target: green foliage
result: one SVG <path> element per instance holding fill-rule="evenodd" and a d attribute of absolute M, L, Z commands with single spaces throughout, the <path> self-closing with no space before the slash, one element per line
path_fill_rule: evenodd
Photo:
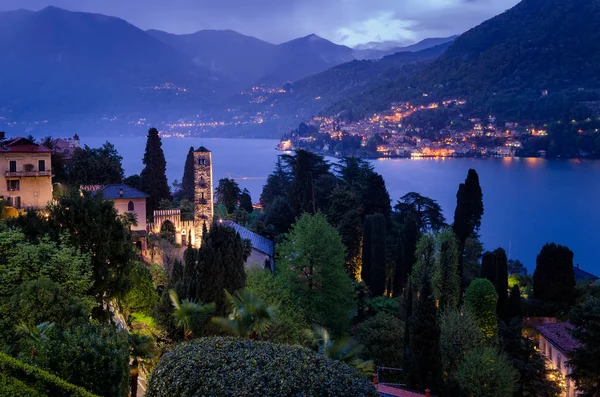
<path fill-rule="evenodd" d="M 134 174 L 124 178 L 123 183 L 136 189 L 141 190 L 142 186 L 141 185 L 141 178 L 139 174 Z"/>
<path fill-rule="evenodd" d="M 133 265 L 131 276 L 134 285 L 132 287 L 125 296 L 122 303 L 128 312 L 139 312 L 149 314 L 153 309 L 160 299 L 154 283 L 151 271 L 142 263 L 138 262 Z"/>
<path fill-rule="evenodd" d="M 374 214 L 365 216 L 365 223 L 366 227 L 371 226 L 364 231 L 364 240 L 369 242 L 368 246 L 363 245 L 363 274 L 366 266 L 370 263 L 370 268 L 367 273 L 370 281 L 368 284 L 369 285 L 373 296 L 382 296 L 385 292 L 387 279 L 386 266 L 386 224 L 384 215 L 380 214 Z M 367 255 L 371 257 L 365 262 Z"/>
<path fill-rule="evenodd" d="M 343 363 L 326 358 L 301 347 L 280 345 L 264 342 L 226 338 L 203 338 L 179 345 L 171 352 L 163 357 L 151 375 L 146 397 L 189 397 L 200 395 L 238 396 L 259 394 L 263 397 L 304 395 L 309 396 L 379 396 L 373 386 L 357 372 Z M 223 382 L 223 375 L 227 375 L 227 382 Z"/>
<path fill-rule="evenodd" d="M 350 278 L 344 270 L 344 246 L 338 233 L 328 222 L 320 212 L 315 215 L 303 214 L 282 242 L 277 245 L 277 252 L 280 258 L 277 265 L 282 277 L 286 280 L 298 305 L 304 309 L 310 323 L 314 323 L 325 326 L 337 333 L 343 332 L 349 324 L 355 304 L 355 292 Z"/>
<path fill-rule="evenodd" d="M 282 159 L 292 176 L 292 184 L 288 196 L 291 205 L 295 215 L 299 215 L 304 212 L 315 213 L 316 209 L 314 183 L 321 176 L 329 173 L 330 164 L 325 161 L 323 157 L 304 150 L 297 150 L 294 155 L 282 155 Z"/>
<path fill-rule="evenodd" d="M 210 303 L 206 304 L 187 299 L 180 301 L 176 291 L 172 289 L 168 291 L 173 308 L 173 312 L 172 314 L 176 326 L 184 330 L 184 340 L 188 340 L 191 335 L 195 334 L 199 335 L 201 332 L 201 328 L 210 317 L 215 309 L 214 303 Z"/>
<path fill-rule="evenodd" d="M 598 358 L 600 354 L 600 346 L 598 343 L 600 336 L 600 298 L 591 297 L 573 309 L 569 316 L 569 320 L 576 328 L 572 331 L 574 338 L 582 345 L 575 349 L 569 362 L 572 369 L 571 376 L 575 381 L 577 390 L 584 396 L 597 396 L 600 392 L 600 364 Z"/>
<path fill-rule="evenodd" d="M 447 377 L 453 376 L 460 363 L 462 362 L 465 353 L 472 349 L 484 346 L 484 337 L 481 331 L 476 317 L 470 310 L 459 310 L 455 308 L 443 311 L 440 317 L 440 342 L 443 370 Z"/>
<path fill-rule="evenodd" d="M 575 297 L 575 281 L 573 269 L 573 252 L 567 247 L 552 243 L 544 245 L 536 260 L 536 268 L 534 272 L 533 281 L 534 297 L 541 300 L 554 303 L 564 307 L 572 304 Z"/>
<path fill-rule="evenodd" d="M 69 234 L 67 241 L 81 251 L 91 255 L 94 283 L 92 287 L 92 292 L 100 303 L 116 296 L 123 296 L 128 290 L 131 284 L 130 273 L 135 253 L 127 232 L 119 220 L 112 202 L 104 200 L 100 194 L 94 196 L 90 195 L 81 196 L 76 190 L 61 198 L 59 202 L 49 207 L 51 230 L 55 235 L 60 231 L 65 231 Z"/>
<path fill-rule="evenodd" d="M 404 323 L 396 317 L 390 314 L 384 313 L 380 313 L 359 324 L 354 334 L 357 340 L 364 348 L 360 354 L 361 357 L 367 360 L 373 360 L 377 366 L 395 367 L 396 368 L 401 367 L 404 347 L 403 341 Z"/>
<path fill-rule="evenodd" d="M 277 159 L 275 171 L 268 176 L 260 197 L 260 201 L 266 209 L 273 203 L 277 197 L 286 197 L 291 187 L 291 177 L 285 170 L 282 164 L 281 156 Z M 286 230 L 282 232 L 288 231 Z"/>
<path fill-rule="evenodd" d="M 445 219 L 443 215 L 441 207 L 436 200 L 421 195 L 415 192 L 410 192 L 405 195 L 399 200 L 394 208 L 399 218 L 404 223 L 411 215 L 416 222 L 416 226 L 421 232 L 438 231 L 445 226 Z"/>
<path fill-rule="evenodd" d="M 463 290 L 470 284 L 473 279 L 481 277 L 481 260 L 484 249 L 482 244 L 478 237 L 474 236 L 467 238 L 461 258 L 463 265 L 463 272 L 461 286 Z"/>
<path fill-rule="evenodd" d="M 117 151 L 112 143 L 106 142 L 99 148 L 91 148 L 86 145 L 82 148 L 75 148 L 71 159 L 68 163 L 67 170 L 68 180 L 69 184 L 73 186 L 98 184 L 96 185 L 117 184 L 122 182 L 124 175 L 124 171 L 122 165 L 122 158 Z"/>
<path fill-rule="evenodd" d="M 15 394 L 9 394 L 7 395 L 13 397 L 28 396 L 35 397 L 39 396 L 66 397 L 98 397 L 80 387 L 73 385 L 48 372 L 25 363 L 0 352 L 0 386 L 3 393 L 11 391 Z M 19 394 L 19 390 L 23 392 L 28 392 L 32 389 L 32 394 Z M 2 388 L 8 384 L 9 389 Z M 24 387 L 22 389 L 17 389 L 18 386 Z"/>
<path fill-rule="evenodd" d="M 412 268 L 416 261 L 415 255 L 420 232 L 417 220 L 414 213 L 408 213 L 401 222 L 398 239 L 396 259 L 396 265 L 394 274 L 393 295 L 399 297 L 408 280 L 408 275 L 412 273 Z"/>
<path fill-rule="evenodd" d="M 508 296 L 508 274 L 507 257 L 506 252 L 501 247 L 491 252 L 485 252 L 482 259 L 481 274 L 482 278 L 485 278 L 491 281 L 495 288 L 498 295 L 498 315 L 502 318 L 506 319 L 506 307 Z"/>
<path fill-rule="evenodd" d="M 366 283 L 364 284 L 370 285 L 371 279 L 371 273 L 373 254 L 373 249 L 372 245 L 373 233 L 372 234 L 373 227 L 372 223 L 374 218 L 371 216 L 366 216 L 364 222 L 363 228 L 362 251 L 362 258 L 361 279 Z"/>
<path fill-rule="evenodd" d="M 429 279 L 426 275 L 422 280 L 422 285 L 414 314 L 410 318 L 409 330 L 410 340 L 405 363 L 410 363 L 407 370 L 407 383 L 411 389 L 424 390 L 428 388 L 435 393 L 441 392 L 443 388 L 442 369 L 440 343 L 440 330 L 435 299 Z"/>
<path fill-rule="evenodd" d="M 181 186 L 180 191 L 175 194 L 179 200 L 187 199 L 185 200 L 193 201 L 195 192 L 194 191 L 194 148 L 190 146 L 185 162 L 183 176 L 181 182 Z"/>
<path fill-rule="evenodd" d="M 265 214 L 264 223 L 272 227 L 275 236 L 288 232 L 295 220 L 293 212 L 289 202 L 286 198 L 280 197 L 276 197 L 271 203 L 267 209 Z"/>
<path fill-rule="evenodd" d="M 238 233 L 234 229 L 214 223 L 205 237 L 199 252 L 199 257 L 197 269 L 198 281 L 196 292 L 196 299 L 203 302 L 214 302 L 216 306 L 216 314 L 222 316 L 226 314 L 227 308 L 224 291 L 236 291 L 245 287 L 246 277 L 244 266 L 246 258 L 244 244 Z"/>
<path fill-rule="evenodd" d="M 446 229 L 437 235 L 437 243 L 439 251 L 433 281 L 436 298 L 439 303 L 439 307 L 443 310 L 457 308 L 460 300 L 460 281 L 458 272 L 459 258 L 458 248 L 456 238 L 451 229 Z"/>
<path fill-rule="evenodd" d="M 436 266 L 436 251 L 435 236 L 432 234 L 423 234 L 420 238 L 417 244 L 415 256 L 416 256 L 416 262 L 412 269 L 410 276 L 410 284 L 415 291 L 419 291 L 422 287 L 422 283 L 424 278 L 431 280 L 434 274 Z"/>
<path fill-rule="evenodd" d="M 129 345 L 126 333 L 111 327 L 86 325 L 68 329 L 53 328 L 41 341 L 36 352 L 35 365 L 57 375 L 63 379 L 101 396 L 110 397 L 125 396 L 128 390 Z"/>
<path fill-rule="evenodd" d="M 225 178 L 220 179 L 216 188 L 215 189 L 215 196 L 220 205 L 221 204 L 224 205 L 228 213 L 232 214 L 235 210 L 241 195 L 241 191 L 238 184 L 233 179 Z"/>
<path fill-rule="evenodd" d="M 368 305 L 369 311 L 372 315 L 376 315 L 380 313 L 395 315 L 399 313 L 400 308 L 400 304 L 396 298 L 391 298 L 387 296 L 378 296 L 372 298 L 368 300 Z"/>
<path fill-rule="evenodd" d="M 480 329 L 487 341 L 492 342 L 496 340 L 498 333 L 498 321 L 496 315 L 496 311 L 498 296 L 493 284 L 488 279 L 474 279 L 467 289 L 465 295 L 465 305 L 468 310 L 472 311 L 476 318 Z"/>
<path fill-rule="evenodd" d="M 20 380 L 5 376 L 4 374 L 0 373 L 0 389 L 2 392 L 2 396 L 7 397 L 44 397 L 46 395 L 29 386 Z"/>
<path fill-rule="evenodd" d="M 457 380 L 465 397 L 512 397 L 513 394 L 517 387 L 517 373 L 505 356 L 497 353 L 493 348 L 486 347 L 471 350 L 467 352 L 456 373 Z"/>
<path fill-rule="evenodd" d="M 244 210 L 249 214 L 251 214 L 254 210 L 251 197 L 249 192 L 248 189 L 244 189 L 241 194 L 240 197 L 240 208 Z"/>
<path fill-rule="evenodd" d="M 160 201 L 166 199 L 171 199 L 171 195 L 166 175 L 166 162 L 162 147 L 161 139 L 157 128 L 152 128 L 148 131 L 146 147 L 143 160 L 144 168 L 140 174 L 141 180 L 141 190 L 151 196 L 147 200 L 147 216 L 151 218 L 154 210 L 159 208 Z"/>
<path fill-rule="evenodd" d="M 225 290 L 226 297 L 231 309 L 230 316 L 213 318 L 213 321 L 240 337 L 248 337 L 252 339 L 262 338 L 263 336 L 276 321 L 276 316 L 275 309 L 267 304 L 250 291 L 251 290 L 243 289 L 232 294 Z"/>
<path fill-rule="evenodd" d="M 275 277 L 270 271 L 259 269 L 249 269 L 246 285 L 246 289 L 254 294 L 266 304 L 272 307 L 277 314 L 277 322 L 270 327 L 264 334 L 264 339 L 274 342 L 289 344 L 298 344 L 302 342 L 303 338 L 303 331 L 309 327 L 304 310 L 297 304 L 291 291 L 286 286 L 286 281 L 281 277 Z"/>

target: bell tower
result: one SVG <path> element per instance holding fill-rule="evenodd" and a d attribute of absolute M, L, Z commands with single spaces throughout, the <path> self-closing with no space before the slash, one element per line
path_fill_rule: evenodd
<path fill-rule="evenodd" d="M 194 153 L 194 226 L 195 244 L 196 248 L 200 247 L 203 238 L 202 233 L 204 224 L 208 230 L 213 222 L 214 212 L 212 166 L 212 159 L 211 152 L 202 145 Z"/>

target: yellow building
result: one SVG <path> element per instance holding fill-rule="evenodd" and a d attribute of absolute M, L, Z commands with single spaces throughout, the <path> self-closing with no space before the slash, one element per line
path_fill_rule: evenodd
<path fill-rule="evenodd" d="M 52 199 L 52 179 L 51 158 L 52 150 L 21 137 L 5 140 L 4 133 L 0 131 L 0 177 L 5 179 L 0 184 L 0 197 L 11 206 L 17 208 L 44 208 Z"/>
<path fill-rule="evenodd" d="M 103 199 L 113 201 L 114 207 L 117 210 L 118 214 L 131 213 L 136 215 L 137 219 L 137 226 L 132 226 L 131 230 L 134 231 L 141 232 L 144 236 L 147 228 L 146 215 L 146 199 L 150 196 L 145 193 L 125 184 L 114 184 L 101 187 L 98 191 L 102 193 Z"/>

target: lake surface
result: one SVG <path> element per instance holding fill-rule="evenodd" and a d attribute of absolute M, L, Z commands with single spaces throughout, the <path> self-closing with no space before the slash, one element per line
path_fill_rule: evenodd
<path fill-rule="evenodd" d="M 492 159 L 406 159 L 376 160 L 372 162 L 376 171 L 383 175 L 394 204 L 403 195 L 414 190 L 440 202 L 448 222 L 452 222 L 458 186 L 465 179 L 469 168 L 477 169 L 483 191 L 485 212 L 482 220 L 481 237 L 486 249 L 504 248 L 511 258 L 521 260 L 532 272 L 534 268 L 536 256 L 545 242 L 554 242 L 568 246 L 575 254 L 574 262 L 588 271 L 600 276 L 600 250 L 596 249 L 600 241 L 600 161 L 525 159 L 514 158 Z M 215 181 L 223 177 L 244 178 L 236 180 L 240 186 L 250 191 L 253 201 L 257 201 L 268 174 L 272 171 L 279 152 L 275 150 L 276 140 L 185 138 L 168 138 L 162 140 L 167 163 L 167 175 L 171 184 L 175 179 L 181 180 L 186 156 L 190 146 L 196 147 L 203 145 L 213 152 L 213 172 Z M 123 164 L 127 175 L 140 172 L 143 168 L 142 159 L 145 148 L 146 137 L 127 137 L 109 138 L 123 157 Z M 98 148 L 107 138 L 82 137 L 82 143 Z"/>

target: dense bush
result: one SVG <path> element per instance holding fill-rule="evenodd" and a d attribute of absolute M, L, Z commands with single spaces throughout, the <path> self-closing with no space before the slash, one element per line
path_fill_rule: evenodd
<path fill-rule="evenodd" d="M 300 347 L 238 339 L 213 337 L 199 339 L 177 346 L 174 350 L 162 357 L 150 378 L 147 397 L 187 397 L 207 395 L 216 396 L 250 396 L 259 395 L 263 397 L 276 396 L 378 396 L 377 392 L 369 382 L 355 370 L 340 362 L 331 360 Z"/>
<path fill-rule="evenodd" d="M 516 389 L 518 378 L 517 373 L 505 356 L 497 353 L 493 348 L 486 347 L 473 349 L 466 353 L 464 359 L 458 368 L 456 375 L 457 381 L 461 388 L 463 397 L 511 397 Z"/>
<path fill-rule="evenodd" d="M 376 365 L 390 367 L 400 367 L 403 353 L 403 344 L 404 326 L 403 322 L 393 315 L 385 313 L 379 313 L 377 316 L 373 317 L 358 325 L 355 336 L 364 349 L 361 353 L 361 357 L 368 360 L 373 360 Z"/>
<path fill-rule="evenodd" d="M 86 391 L 82 388 L 71 384 L 45 371 L 22 362 L 5 354 L 0 352 L 0 389 L 2 392 L 2 396 L 14 396 L 14 397 L 27 395 L 33 397 L 48 395 L 54 397 L 98 397 L 93 394 Z M 15 387 L 26 385 L 21 391 L 26 394 L 17 394 L 19 390 Z M 32 388 L 35 392 L 28 393 Z"/>

